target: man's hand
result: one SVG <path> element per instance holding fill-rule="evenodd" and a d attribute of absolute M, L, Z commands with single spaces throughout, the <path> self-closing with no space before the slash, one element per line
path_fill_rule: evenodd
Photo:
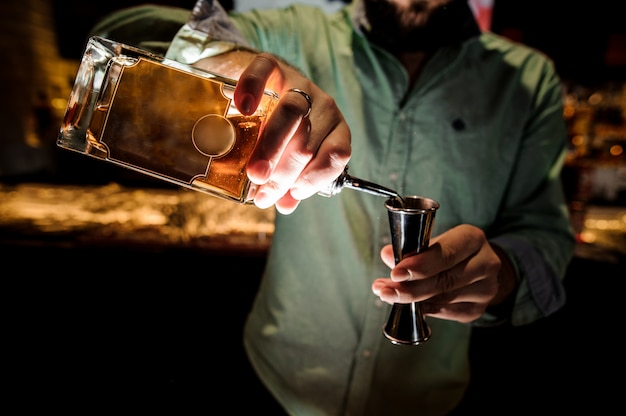
<path fill-rule="evenodd" d="M 373 292 L 387 303 L 402 303 L 421 302 L 424 314 L 434 317 L 466 323 L 476 320 L 483 314 L 488 306 L 494 306 L 504 301 L 516 290 L 516 278 L 508 260 L 500 249 L 489 244 L 482 230 L 470 225 L 460 225 L 432 239 L 428 250 L 418 254 L 404 258 L 395 266 L 392 245 L 385 246 L 381 251 L 381 257 L 385 263 L 392 268 L 390 278 L 380 278 L 375 280 L 372 285 Z"/>
<path fill-rule="evenodd" d="M 271 89 L 279 94 L 280 100 L 263 129 L 247 168 L 248 176 L 253 183 L 260 185 L 254 201 L 258 207 L 265 208 L 275 205 L 279 212 L 287 215 L 296 209 L 300 201 L 313 195 L 340 175 L 349 161 L 351 154 L 351 141 L 350 130 L 332 97 L 325 93 L 296 69 L 269 54 L 259 53 L 248 65 L 239 78 L 234 97 L 237 108 L 244 114 L 252 114 L 260 103 L 264 89 Z"/>

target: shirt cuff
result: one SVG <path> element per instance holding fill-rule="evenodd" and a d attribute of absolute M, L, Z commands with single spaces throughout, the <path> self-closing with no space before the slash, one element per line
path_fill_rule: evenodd
<path fill-rule="evenodd" d="M 248 46 L 248 43 L 231 21 L 227 13 L 217 1 L 210 5 L 206 2 L 205 7 L 201 8 L 195 7 L 188 22 L 183 25 L 173 39 L 165 57 L 182 63 L 191 65 L 205 58 L 218 55 L 233 49 L 234 45 Z"/>
<path fill-rule="evenodd" d="M 500 236 L 489 240 L 491 244 L 495 244 L 502 248 L 511 260 L 516 270 L 519 284 L 514 303 L 511 308 L 495 308 L 488 311 L 480 319 L 475 322 L 475 326 L 482 326 L 497 325 L 508 321 L 515 326 L 525 325 L 547 316 L 557 311 L 565 304 L 566 294 L 562 282 L 562 277 L 558 275 L 545 258 L 535 247 L 523 239 L 511 236 Z"/>

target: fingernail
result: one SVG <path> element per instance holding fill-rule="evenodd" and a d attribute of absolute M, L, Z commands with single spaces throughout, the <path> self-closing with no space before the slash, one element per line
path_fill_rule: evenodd
<path fill-rule="evenodd" d="M 379 283 L 374 283 L 372 286 L 372 290 L 375 295 L 380 297 L 381 291 L 381 287 L 382 289 L 383 285 Z"/>
<path fill-rule="evenodd" d="M 382 287 L 380 291 L 379 298 L 384 302 L 392 304 L 396 302 L 397 298 L 397 292 L 394 290 L 386 287 Z"/>
<path fill-rule="evenodd" d="M 274 203 L 273 196 L 265 191 L 261 190 L 255 196 L 254 201 L 255 205 L 259 208 L 264 209 L 271 207 Z"/>
<path fill-rule="evenodd" d="M 392 280 L 396 282 L 408 281 L 411 277 L 410 273 L 407 269 L 401 268 L 397 268 L 392 271 L 391 276 Z"/>
<path fill-rule="evenodd" d="M 240 109 L 241 113 L 245 115 L 249 115 L 253 113 L 253 107 L 254 99 L 253 95 L 249 94 L 246 94 L 242 96 L 240 103 Z"/>
<path fill-rule="evenodd" d="M 396 292 L 388 289 L 384 292 L 386 293 L 381 293 L 380 299 L 384 302 L 391 304 L 393 304 L 397 302 L 398 297 Z"/>
<path fill-rule="evenodd" d="M 249 163 L 248 170 L 251 174 L 251 179 L 254 183 L 261 184 L 266 183 L 269 179 L 271 172 L 271 165 L 268 161 L 264 160 L 260 160 L 250 164 Z"/>

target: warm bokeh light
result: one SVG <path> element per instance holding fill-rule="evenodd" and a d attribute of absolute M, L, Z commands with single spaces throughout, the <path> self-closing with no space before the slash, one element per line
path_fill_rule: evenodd
<path fill-rule="evenodd" d="M 594 243 L 596 241 L 596 237 L 594 233 L 593 232 L 586 231 L 582 233 L 581 233 L 579 237 L 582 242 L 590 244 Z"/>
<path fill-rule="evenodd" d="M 615 219 L 608 219 L 610 220 L 602 219 L 587 219 L 585 222 L 585 227 L 587 230 L 618 231 L 626 231 L 626 215 L 622 217 L 622 221 Z"/>
<path fill-rule="evenodd" d="M 623 154 L 623 148 L 621 145 L 615 144 L 617 145 L 612 145 L 609 150 L 609 153 L 613 156 L 619 156 Z"/>
<path fill-rule="evenodd" d="M 572 136 L 571 143 L 575 146 L 580 146 L 584 144 L 585 143 L 585 139 L 583 135 L 577 135 L 573 137 Z"/>
<path fill-rule="evenodd" d="M 597 105 L 601 103 L 603 99 L 603 94 L 600 92 L 596 92 L 592 94 L 591 94 L 588 99 L 588 103 L 592 105 Z"/>

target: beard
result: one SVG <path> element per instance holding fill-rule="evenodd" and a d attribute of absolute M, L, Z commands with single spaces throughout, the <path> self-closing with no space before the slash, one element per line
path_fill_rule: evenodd
<path fill-rule="evenodd" d="M 369 40 L 393 53 L 424 51 L 422 52 L 431 52 L 443 45 L 450 44 L 456 37 L 464 22 L 459 20 L 459 6 L 467 7 L 467 0 L 452 0 L 446 4 L 433 8 L 431 0 L 423 0 L 411 1 L 409 5 L 401 6 L 392 1 L 386 0 L 363 0 L 365 11 L 370 27 L 366 34 Z"/>

